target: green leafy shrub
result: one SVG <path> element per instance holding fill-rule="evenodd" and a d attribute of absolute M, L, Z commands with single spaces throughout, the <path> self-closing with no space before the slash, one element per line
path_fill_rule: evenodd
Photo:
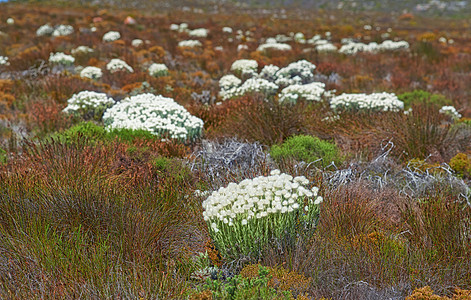
<path fill-rule="evenodd" d="M 318 137 L 303 135 L 289 137 L 282 145 L 273 145 L 270 152 L 271 156 L 275 161 L 280 162 L 286 159 L 293 159 L 309 163 L 321 160 L 321 163 L 324 167 L 333 162 L 337 165 L 341 163 L 343 160 L 336 145 L 319 139 Z"/>
<path fill-rule="evenodd" d="M 449 164 L 451 168 L 461 176 L 464 177 L 470 177 L 471 175 L 471 160 L 469 156 L 464 153 L 459 153 L 456 155 L 451 159 Z"/>
<path fill-rule="evenodd" d="M 7 162 L 7 153 L 4 149 L 0 148 L 0 164 L 6 164 Z"/>
<path fill-rule="evenodd" d="M 62 132 L 54 134 L 49 137 L 57 138 L 60 142 L 70 143 L 77 140 L 80 137 L 85 137 L 92 143 L 99 141 L 112 141 L 116 139 L 127 143 L 131 143 L 139 139 L 146 140 L 153 140 L 158 139 L 158 137 L 145 130 L 136 130 L 121 128 L 108 131 L 103 127 L 93 122 L 90 121 L 86 122 L 82 122 Z"/>
<path fill-rule="evenodd" d="M 438 108 L 449 105 L 453 104 L 451 100 L 442 95 L 438 94 L 433 94 L 426 91 L 420 90 L 413 90 L 415 91 L 405 93 L 398 95 L 399 99 L 404 102 L 404 109 L 406 110 L 410 108 L 414 105 L 427 104 L 431 104 L 437 106 Z"/>
<path fill-rule="evenodd" d="M 94 142 L 105 139 L 107 134 L 104 128 L 90 121 L 88 122 L 82 122 L 62 132 L 53 134 L 51 137 L 55 138 L 62 142 L 69 143 L 77 140 L 80 135 L 86 138 L 91 142 Z"/>

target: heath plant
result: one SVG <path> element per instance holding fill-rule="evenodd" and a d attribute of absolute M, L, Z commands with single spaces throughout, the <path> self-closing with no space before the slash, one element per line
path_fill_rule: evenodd
<path fill-rule="evenodd" d="M 309 180 L 303 176 L 294 177 L 290 175 L 282 173 L 278 170 L 274 170 L 267 176 L 260 176 L 253 179 L 246 179 L 239 183 L 232 183 L 213 192 L 203 203 L 203 216 L 208 225 L 208 229 L 213 242 L 224 258 L 229 260 L 236 259 L 241 256 L 258 257 L 271 241 L 295 240 L 297 236 L 297 227 L 300 222 L 307 230 L 316 227 L 319 216 L 319 205 L 324 199 L 318 195 L 318 187 L 309 188 L 311 184 Z"/>
<path fill-rule="evenodd" d="M 173 99 L 157 95 L 147 93 L 126 98 L 114 106 L 110 108 L 104 113 L 103 120 L 107 129 L 111 130 L 116 128 L 139 129 L 145 130 L 159 137 L 175 139 L 183 141 L 193 141 L 201 137 L 203 128 L 203 120 L 191 115 L 185 108 L 174 101 Z"/>
<path fill-rule="evenodd" d="M 68 105 L 63 111 L 67 113 L 75 115 L 80 117 L 84 119 L 90 119 L 101 120 L 104 112 L 107 108 L 109 108 L 115 104 L 115 101 L 104 93 L 99 93 L 91 91 L 82 91 L 81 93 L 75 94 L 69 99 L 67 101 Z"/>
<path fill-rule="evenodd" d="M 285 160 L 293 159 L 297 161 L 303 161 L 306 163 L 316 163 L 319 165 L 326 167 L 332 164 L 339 166 L 343 159 L 336 145 L 319 139 L 318 137 L 303 135 L 289 137 L 282 145 L 272 145 L 270 153 L 273 159 L 279 163 Z"/>

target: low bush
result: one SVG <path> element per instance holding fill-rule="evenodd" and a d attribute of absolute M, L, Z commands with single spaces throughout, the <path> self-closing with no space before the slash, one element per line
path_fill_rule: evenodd
<path fill-rule="evenodd" d="M 272 145 L 270 153 L 273 159 L 279 163 L 285 160 L 293 159 L 299 161 L 303 161 L 307 163 L 320 161 L 320 165 L 324 167 L 328 166 L 333 162 L 337 167 L 343 160 L 339 150 L 336 145 L 319 139 L 318 137 L 303 135 L 289 137 L 282 145 Z"/>
<path fill-rule="evenodd" d="M 471 160 L 469 156 L 464 153 L 459 153 L 453 157 L 450 161 L 449 165 L 459 176 L 464 177 L 470 177 L 471 175 Z"/>
<path fill-rule="evenodd" d="M 205 299 L 236 300 L 249 299 L 253 300 L 264 299 L 276 299 L 280 300 L 285 299 L 295 299 L 290 291 L 275 290 L 270 283 L 273 278 L 269 268 L 259 265 L 255 265 L 259 268 L 256 276 L 245 277 L 241 275 L 237 275 L 223 282 L 219 280 L 213 280 L 209 279 L 203 287 L 201 292 L 191 295 L 189 299 Z"/>
<path fill-rule="evenodd" d="M 404 102 L 404 109 L 406 110 L 410 108 L 414 105 L 426 104 L 430 104 L 434 105 L 438 108 L 449 105 L 453 104 L 451 100 L 442 95 L 438 94 L 433 94 L 426 91 L 420 90 L 413 90 L 415 91 L 405 93 L 398 95 L 399 99 Z"/>

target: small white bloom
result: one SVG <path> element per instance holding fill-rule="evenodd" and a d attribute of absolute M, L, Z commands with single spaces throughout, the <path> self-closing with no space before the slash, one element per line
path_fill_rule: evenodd
<path fill-rule="evenodd" d="M 316 200 L 314 202 L 315 205 L 318 205 L 323 202 L 323 197 L 319 196 L 318 196 Z"/>
<path fill-rule="evenodd" d="M 132 40 L 131 44 L 132 46 L 137 48 L 138 47 L 142 46 L 144 43 L 144 41 L 140 39 L 136 39 Z"/>
<path fill-rule="evenodd" d="M 106 33 L 103 36 L 102 40 L 105 42 L 112 42 L 120 39 L 121 37 L 120 33 L 116 31 L 110 31 Z"/>

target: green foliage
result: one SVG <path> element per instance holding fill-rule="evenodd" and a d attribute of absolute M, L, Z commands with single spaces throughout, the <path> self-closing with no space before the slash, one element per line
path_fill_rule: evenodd
<path fill-rule="evenodd" d="M 7 152 L 1 148 L 0 149 L 0 164 L 6 164 L 7 162 Z"/>
<path fill-rule="evenodd" d="M 269 269 L 260 265 L 257 277 L 251 278 L 245 278 L 239 275 L 230 278 L 226 281 L 208 279 L 207 282 L 203 287 L 203 291 L 211 291 L 212 299 L 219 300 L 237 300 L 248 299 L 252 300 L 265 299 L 294 299 L 293 295 L 288 291 L 278 291 L 271 287 L 268 286 L 272 276 L 269 275 Z M 197 299 L 194 295 L 189 299 Z"/>
<path fill-rule="evenodd" d="M 336 145 L 312 136 L 300 135 L 288 138 L 283 144 L 272 146 L 270 153 L 275 161 L 280 162 L 288 159 L 292 159 L 309 163 L 321 160 L 321 163 L 324 167 L 333 162 L 338 166 L 343 160 Z"/>
<path fill-rule="evenodd" d="M 434 105 L 440 108 L 444 106 L 453 104 L 451 100 L 442 95 L 438 94 L 433 94 L 426 91 L 420 90 L 413 90 L 415 91 L 405 93 L 398 95 L 399 99 L 404 102 L 404 109 L 406 110 L 412 107 L 413 105 L 428 104 Z"/>
<path fill-rule="evenodd" d="M 81 136 L 87 138 L 90 142 L 94 142 L 105 139 L 107 134 L 104 128 L 90 121 L 88 122 L 82 122 L 60 133 L 56 133 L 51 136 L 52 138 L 56 139 L 61 142 L 68 143 L 75 141 Z"/>
<path fill-rule="evenodd" d="M 95 143 L 99 141 L 112 141 L 116 139 L 129 144 L 137 140 L 154 140 L 159 138 L 147 131 L 143 130 L 121 129 L 114 129 L 110 131 L 106 131 L 105 128 L 93 122 L 89 121 L 87 122 L 82 122 L 62 132 L 51 135 L 51 137 L 65 143 L 70 143 L 77 140 L 80 137 L 85 137 L 91 143 Z"/>
<path fill-rule="evenodd" d="M 471 175 L 471 160 L 469 156 L 464 153 L 459 153 L 451 159 L 449 164 L 450 166 L 459 176 L 464 177 L 470 177 Z"/>
<path fill-rule="evenodd" d="M 188 166 L 181 161 L 177 159 L 162 157 L 164 156 L 159 156 L 152 161 L 152 164 L 155 169 L 157 173 L 174 179 L 176 183 L 184 183 L 190 181 L 192 177 L 192 173 Z"/>
<path fill-rule="evenodd" d="M 159 138 L 146 130 L 138 129 L 140 130 L 127 129 L 123 128 L 121 129 L 114 129 L 111 131 L 107 133 L 108 140 L 109 139 L 113 139 L 117 138 L 122 141 L 125 142 L 131 143 L 136 140 L 140 139 L 145 140 L 154 140 Z"/>

